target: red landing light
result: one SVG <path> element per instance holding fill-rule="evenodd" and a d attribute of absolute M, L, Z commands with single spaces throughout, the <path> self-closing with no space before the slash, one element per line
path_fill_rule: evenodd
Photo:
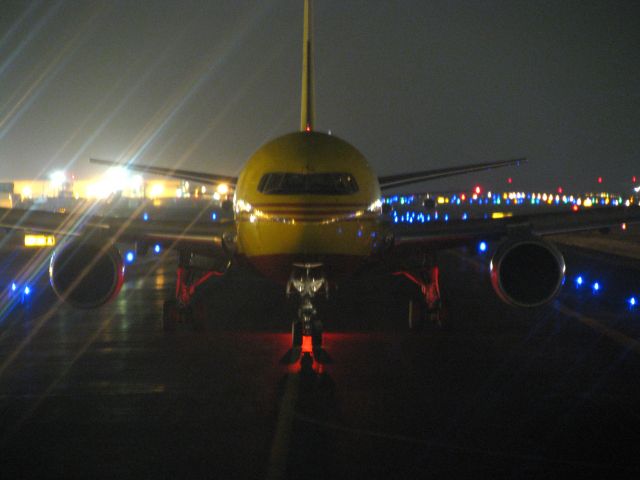
<path fill-rule="evenodd" d="M 306 353 L 312 353 L 313 349 L 312 344 L 312 337 L 309 335 L 304 335 L 302 338 L 302 342 L 301 351 L 303 354 Z"/>

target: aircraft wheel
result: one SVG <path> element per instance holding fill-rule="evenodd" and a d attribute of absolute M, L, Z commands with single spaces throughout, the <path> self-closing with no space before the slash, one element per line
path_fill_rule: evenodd
<path fill-rule="evenodd" d="M 302 346 L 303 329 L 301 321 L 293 321 L 292 324 L 292 348 L 298 348 Z"/>
<path fill-rule="evenodd" d="M 171 332 L 175 331 L 178 319 L 178 311 L 177 304 L 176 300 L 170 299 L 172 300 L 166 300 L 163 305 L 163 315 L 162 313 L 163 330 L 166 332 Z"/>
<path fill-rule="evenodd" d="M 319 322 L 314 322 L 313 326 L 312 335 L 312 344 L 313 348 L 321 348 L 323 341 L 323 335 L 322 324 Z"/>
<path fill-rule="evenodd" d="M 199 332 L 205 331 L 206 327 L 207 314 L 207 310 L 202 302 L 194 302 L 193 306 L 187 307 L 189 308 L 188 313 L 190 319 L 191 319 L 194 331 Z"/>
<path fill-rule="evenodd" d="M 426 306 L 421 299 L 410 299 L 408 306 L 408 320 L 409 330 L 413 332 L 419 332 L 423 330 L 426 318 L 425 319 L 426 313 Z"/>

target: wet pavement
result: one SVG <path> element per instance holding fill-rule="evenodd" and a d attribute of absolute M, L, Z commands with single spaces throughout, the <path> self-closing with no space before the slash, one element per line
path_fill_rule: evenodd
<path fill-rule="evenodd" d="M 5 293 L 24 258 L 18 255 L 2 262 L 3 311 L 0 320 L 0 470 L 2 478 L 431 478 L 485 474 L 521 478 L 538 478 L 579 473 L 634 478 L 640 473 L 640 313 L 624 302 L 630 292 L 640 292 L 639 267 L 632 262 L 567 248 L 568 279 L 558 300 L 548 307 L 524 311 L 503 305 L 492 292 L 486 270 L 487 258 L 452 252 L 442 256 L 441 269 L 450 329 L 408 333 L 406 296 L 411 290 L 397 278 L 376 278 L 348 285 L 333 293 L 333 303 L 323 307 L 328 331 L 324 342 L 331 361 L 314 373 L 279 363 L 289 346 L 289 317 L 293 312 L 280 289 L 242 271 L 232 271 L 227 279 L 210 281 L 199 295 L 211 312 L 204 333 L 185 326 L 168 335 L 161 330 L 162 301 L 173 291 L 174 257 L 150 257 L 129 268 L 124 289 L 115 301 L 95 311 L 81 311 L 57 304 L 44 276 L 35 279 L 32 296 L 23 303 Z M 596 294 L 573 283 L 577 275 L 600 280 L 603 290 Z"/>

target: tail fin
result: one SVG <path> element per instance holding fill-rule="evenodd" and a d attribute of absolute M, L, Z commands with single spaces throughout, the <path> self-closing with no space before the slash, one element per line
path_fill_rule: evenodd
<path fill-rule="evenodd" d="M 303 44 L 302 79 L 301 112 L 301 120 L 300 127 L 301 131 L 312 131 L 314 126 L 314 118 L 315 114 L 314 97 L 313 65 L 312 46 L 312 21 L 311 0 L 305 0 L 304 5 L 304 21 Z"/>

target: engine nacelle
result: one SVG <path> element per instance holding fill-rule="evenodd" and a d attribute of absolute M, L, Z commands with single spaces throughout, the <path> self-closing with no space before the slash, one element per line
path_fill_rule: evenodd
<path fill-rule="evenodd" d="M 122 257 L 116 246 L 103 244 L 97 242 L 77 239 L 64 244 L 55 250 L 51 258 L 49 270 L 51 287 L 59 297 L 73 306 L 79 308 L 96 308 L 115 298 L 121 289 L 124 279 L 124 269 Z"/>
<path fill-rule="evenodd" d="M 490 266 L 492 286 L 502 300 L 512 305 L 524 307 L 534 307 L 546 304 L 557 295 L 564 281 L 565 267 L 564 259 L 559 251 L 551 244 L 534 236 L 516 239 L 508 239 L 501 244 L 492 258 Z"/>

